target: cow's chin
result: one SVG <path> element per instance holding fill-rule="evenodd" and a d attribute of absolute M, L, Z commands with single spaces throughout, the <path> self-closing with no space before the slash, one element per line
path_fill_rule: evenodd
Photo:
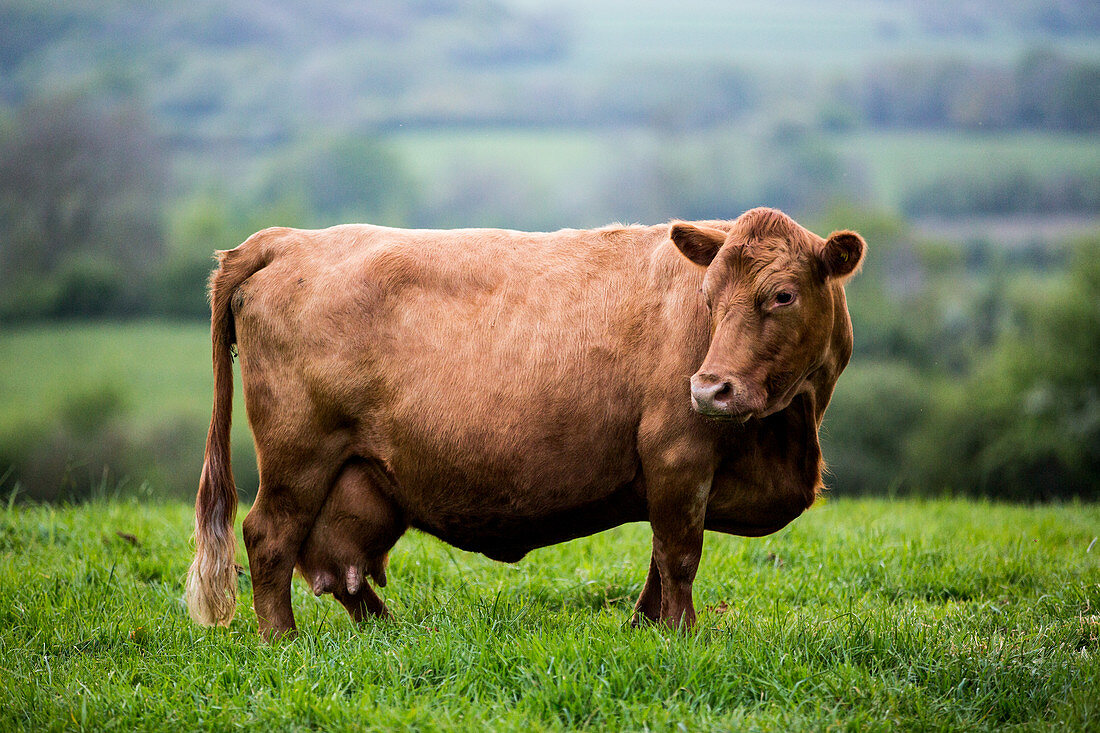
<path fill-rule="evenodd" d="M 693 410 L 700 415 L 715 421 L 737 423 L 742 424 L 759 415 L 757 411 L 750 409 L 724 408 L 702 405 L 698 403 L 694 396 L 691 396 L 691 403 Z"/>
<path fill-rule="evenodd" d="M 752 412 L 736 413 L 717 410 L 709 410 L 703 409 L 696 405 L 693 399 L 693 409 L 699 414 L 709 419 L 719 422 L 726 422 L 742 424 L 747 422 L 755 416 Z"/>
<path fill-rule="evenodd" d="M 753 419 L 762 419 L 780 412 L 789 406 L 794 396 L 793 389 L 792 393 L 783 395 L 778 399 L 759 408 L 753 409 L 747 409 L 735 407 L 724 409 L 713 407 L 700 406 L 693 396 L 691 402 L 693 410 L 706 418 L 717 421 L 743 424 Z"/>

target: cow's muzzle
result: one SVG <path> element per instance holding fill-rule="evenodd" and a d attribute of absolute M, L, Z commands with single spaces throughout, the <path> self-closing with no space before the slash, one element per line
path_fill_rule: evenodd
<path fill-rule="evenodd" d="M 724 378 L 708 373 L 696 373 L 690 379 L 692 408 L 697 412 L 709 418 L 739 420 L 743 422 L 763 410 L 765 401 L 755 390 L 748 389 L 741 380 L 734 378 Z"/>

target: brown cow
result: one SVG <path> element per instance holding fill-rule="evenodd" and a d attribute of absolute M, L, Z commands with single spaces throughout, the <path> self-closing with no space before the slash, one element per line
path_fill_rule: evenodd
<path fill-rule="evenodd" d="M 386 553 L 410 525 L 459 547 L 512 563 L 531 550 L 633 521 L 649 521 L 653 531 L 652 560 L 634 617 L 690 627 L 694 622 L 692 591 L 705 529 L 756 537 L 782 528 L 812 503 L 822 480 L 817 430 L 838 376 L 850 357 L 853 338 L 842 285 L 862 261 L 865 245 L 857 233 L 840 231 L 823 240 L 774 209 L 753 209 L 735 220 L 536 233 L 495 230 L 427 231 L 351 225 L 316 231 L 268 229 L 220 256 L 211 291 L 215 399 L 196 508 L 196 556 L 188 576 L 187 599 L 192 617 L 202 624 L 227 624 L 235 612 L 235 545 L 232 526 L 237 500 L 228 458 L 233 344 L 239 348 L 243 387 L 260 470 L 260 490 L 243 526 L 260 629 L 267 636 L 294 632 L 290 587 L 296 564 L 316 592 L 333 592 L 355 618 L 387 612 L 363 577 L 384 583 Z"/>

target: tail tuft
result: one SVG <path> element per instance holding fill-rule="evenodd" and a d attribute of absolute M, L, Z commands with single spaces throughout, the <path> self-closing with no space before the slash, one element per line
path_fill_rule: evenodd
<path fill-rule="evenodd" d="M 263 241 L 267 233 L 262 231 L 234 250 L 218 253 L 219 266 L 210 279 L 211 330 L 214 389 L 213 411 L 206 443 L 205 458 L 196 501 L 195 557 L 188 572 L 185 596 L 190 615 L 198 624 L 227 626 L 233 617 L 236 607 L 237 572 L 234 524 L 238 501 L 230 460 L 230 435 L 233 389 L 232 352 L 236 338 L 231 303 L 232 296 L 245 280 L 267 264 L 267 253 Z"/>

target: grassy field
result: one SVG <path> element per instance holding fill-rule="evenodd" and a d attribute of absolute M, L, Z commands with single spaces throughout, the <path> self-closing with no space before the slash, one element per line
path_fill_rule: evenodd
<path fill-rule="evenodd" d="M 505 175 L 560 208 L 560 216 L 577 218 L 557 221 L 559 226 L 599 226 L 618 216 L 614 210 L 595 202 L 613 179 L 631 159 L 644 160 L 672 147 L 681 160 L 698 163 L 697 182 L 712 174 L 703 161 L 717 157 L 727 160 L 737 179 L 712 181 L 718 193 L 754 196 L 754 183 L 768 178 L 773 161 L 760 154 L 760 132 L 735 127 L 727 131 L 687 139 L 663 137 L 654 132 L 587 129 L 551 130 L 527 129 L 516 130 L 436 129 L 396 133 L 388 139 L 417 179 L 427 184 L 487 171 Z M 1091 136 L 1029 132 L 932 132 L 861 130 L 822 136 L 822 149 L 842 162 L 842 186 L 858 180 L 857 188 L 866 188 L 871 206 L 897 210 L 907 195 L 944 177 L 973 175 L 982 171 L 992 177 L 1022 170 L 1038 177 L 1071 173 L 1089 175 L 1100 167 L 1100 148 Z M 740 211 L 715 212 L 713 216 L 736 216 Z"/>
<path fill-rule="evenodd" d="M 42 463 L 72 464 L 81 476 L 73 481 L 78 495 L 101 475 L 104 463 L 110 463 L 115 478 L 128 478 L 131 488 L 150 478 L 153 494 L 179 497 L 193 494 L 201 466 L 212 397 L 209 326 L 201 322 L 142 321 L 126 323 L 62 323 L 6 330 L 0 337 L 0 423 L 0 464 L 5 450 L 16 454 L 27 440 L 43 446 L 32 461 L 40 481 L 63 470 Z M 255 461 L 239 381 L 234 403 L 233 451 L 238 483 L 247 495 L 257 487 Z M 31 484 L 23 487 L 24 493 L 65 499 Z M 0 481 L 0 490 L 10 490 L 11 482 Z M 106 444 L 118 447 L 113 453 L 100 447 Z M 128 458 L 119 465 L 119 455 Z"/>
<path fill-rule="evenodd" d="M 170 321 L 144 320 L 127 322 L 61 322 L 6 329 L 0 336 L 0 392 L 6 396 L 0 403 L 0 434 L 40 422 L 53 423 L 74 399 L 106 390 L 118 396 L 118 408 L 140 428 L 151 428 L 167 417 L 177 417 L 202 423 L 203 436 L 210 417 L 212 394 L 212 374 L 209 324 L 203 321 Z M 233 420 L 241 429 L 238 436 L 247 438 L 246 416 L 238 378 Z"/>
<path fill-rule="evenodd" d="M 908 192 L 944 177 L 981 174 L 994 176 L 1016 171 L 1025 171 L 1041 177 L 1055 174 L 1086 173 L 1100 169 L 1100 147 L 1092 136 L 1027 132 L 988 134 L 969 132 L 862 131 L 829 138 L 831 149 L 854 165 L 866 171 L 870 188 L 883 206 L 897 207 Z"/>
<path fill-rule="evenodd" d="M 169 413 L 204 421 L 209 419 L 212 390 L 209 326 L 203 322 L 181 323 L 147 321 L 132 323 L 64 323 L 6 330 L 0 342 L 0 392 L 6 396 L 0 403 L 0 434 L 25 428 L 36 421 L 52 422 L 75 396 L 108 390 L 117 394 L 121 409 L 141 425 L 149 427 Z M 244 419 L 243 407 L 235 413 L 235 418 Z"/>
<path fill-rule="evenodd" d="M 238 616 L 229 629 L 199 629 L 188 620 L 180 599 L 189 553 L 190 509 L 183 505 L 98 502 L 80 506 L 0 509 L 0 729 L 386 729 L 404 725 L 427 729 L 854 729 L 1090 729 L 1100 723 L 1100 507 L 1076 505 L 1030 508 L 958 501 L 906 502 L 834 500 L 823 503 L 776 536 L 753 540 L 709 535 L 695 591 L 701 629 L 687 636 L 651 628 L 634 631 L 627 622 L 646 567 L 649 531 L 638 524 L 537 552 L 515 566 L 500 565 L 413 533 L 397 544 L 384 596 L 396 619 L 355 628 L 333 600 L 313 598 L 299 579 L 292 594 L 301 633 L 297 640 L 269 646 L 258 641 L 247 576 L 242 578 Z"/>

